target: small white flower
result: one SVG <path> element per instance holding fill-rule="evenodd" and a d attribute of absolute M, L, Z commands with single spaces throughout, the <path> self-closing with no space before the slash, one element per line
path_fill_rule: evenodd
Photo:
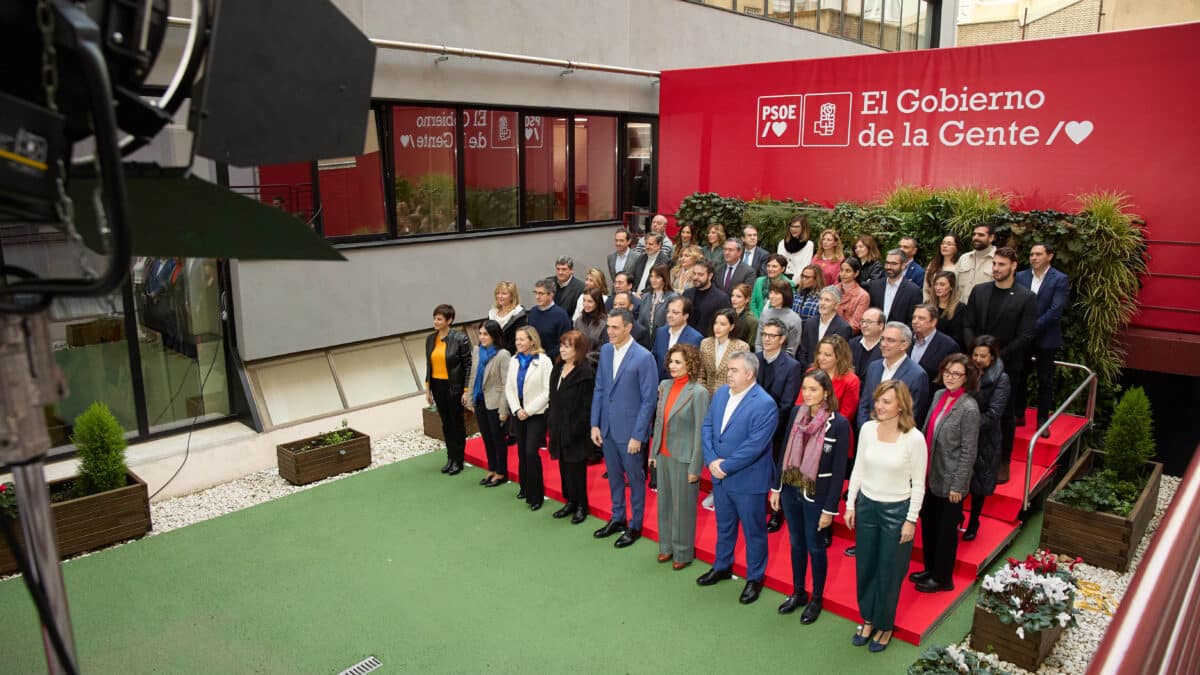
<path fill-rule="evenodd" d="M 1060 612 L 1056 617 L 1062 627 L 1066 627 L 1070 623 L 1071 619 L 1071 615 L 1066 612 Z"/>
<path fill-rule="evenodd" d="M 1016 596 L 1010 596 L 1010 600 L 1013 605 L 1013 606 L 1018 608 L 1021 606 L 1021 602 L 1019 598 Z"/>
<path fill-rule="evenodd" d="M 1023 627 L 1019 627 L 1015 630 L 1017 634 L 1020 639 L 1024 639 L 1025 637 L 1025 632 Z"/>

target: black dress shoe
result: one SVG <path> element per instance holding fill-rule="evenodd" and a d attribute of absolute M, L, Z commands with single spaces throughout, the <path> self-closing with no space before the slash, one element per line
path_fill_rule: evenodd
<path fill-rule="evenodd" d="M 977 537 L 977 528 L 968 527 L 963 536 L 963 541 L 974 541 Z"/>
<path fill-rule="evenodd" d="M 630 529 L 625 531 L 615 542 L 614 545 L 617 548 L 624 548 L 631 545 L 641 538 L 641 530 Z"/>
<path fill-rule="evenodd" d="M 648 485 L 648 488 L 653 491 L 657 491 L 657 483 L 655 480 L 651 480 Z"/>
<path fill-rule="evenodd" d="M 529 505 L 530 511 L 537 511 L 541 509 L 543 505 L 544 501 L 538 501 Z"/>
<path fill-rule="evenodd" d="M 856 546 L 853 546 L 845 548 L 844 555 L 848 557 L 855 557 L 856 553 Z"/>
<path fill-rule="evenodd" d="M 522 489 L 520 490 L 519 490 L 516 496 L 517 499 L 521 499 L 521 500 L 525 499 L 526 495 L 523 489 Z"/>
<path fill-rule="evenodd" d="M 491 481 L 491 477 L 486 476 L 485 477 L 479 480 L 478 484 L 481 486 L 485 486 Z"/>
<path fill-rule="evenodd" d="M 508 479 L 504 477 L 496 477 L 485 484 L 485 487 L 496 487 L 504 484 L 508 482 Z"/>
<path fill-rule="evenodd" d="M 453 462 L 448 459 L 445 464 L 441 467 L 440 472 L 444 474 L 448 472 L 453 466 Z"/>
<path fill-rule="evenodd" d="M 451 467 L 446 473 L 451 476 L 456 475 L 462 472 L 464 468 L 463 463 L 459 462 L 455 462 Z"/>
<path fill-rule="evenodd" d="M 916 590 L 923 593 L 935 593 L 945 591 L 951 591 L 954 587 L 952 583 L 943 584 L 931 578 L 929 578 L 916 584 Z"/>
<path fill-rule="evenodd" d="M 582 523 L 588 518 L 588 509 L 581 507 L 576 510 L 570 521 L 572 525 L 577 525 Z"/>
<path fill-rule="evenodd" d="M 572 514 L 578 507 L 573 503 L 569 502 L 552 514 L 553 518 L 558 519 L 564 518 Z"/>
<path fill-rule="evenodd" d="M 807 625 L 816 621 L 822 610 L 822 600 L 819 598 L 815 598 L 807 606 L 801 617 L 801 623 Z"/>
<path fill-rule="evenodd" d="M 698 585 L 705 586 L 713 585 L 723 580 L 727 580 L 732 578 L 732 570 L 719 570 L 712 568 L 707 572 L 700 576 L 696 581 Z"/>
<path fill-rule="evenodd" d="M 809 599 L 807 592 L 802 592 L 798 594 L 793 594 L 786 597 L 784 602 L 778 608 L 778 613 L 783 614 L 789 614 L 793 612 L 798 608 L 804 606 L 808 603 Z"/>
<path fill-rule="evenodd" d="M 610 520 L 602 527 L 593 532 L 593 536 L 596 538 L 606 538 L 619 532 L 624 532 L 626 529 L 626 524 L 620 521 Z"/>
<path fill-rule="evenodd" d="M 783 522 L 783 517 L 782 512 L 772 512 L 766 526 L 767 532 L 772 533 L 779 531 L 781 529 Z"/>
<path fill-rule="evenodd" d="M 927 571 L 922 571 L 920 572 L 915 572 L 909 575 L 908 578 L 909 581 L 915 583 L 919 583 L 927 580 L 931 578 L 931 574 Z"/>
<path fill-rule="evenodd" d="M 747 581 L 745 586 L 739 598 L 739 602 L 744 605 L 750 604 L 754 602 L 759 598 L 763 585 L 761 581 Z"/>

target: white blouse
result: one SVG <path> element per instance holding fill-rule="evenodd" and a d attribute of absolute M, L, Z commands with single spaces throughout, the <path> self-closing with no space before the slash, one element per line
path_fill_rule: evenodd
<path fill-rule="evenodd" d="M 925 491 L 925 479 L 928 454 L 924 436 L 916 427 L 901 434 L 896 442 L 887 443 L 878 439 L 878 421 L 872 420 L 864 424 L 859 435 L 858 447 L 854 466 L 850 478 L 847 511 L 854 512 L 857 494 L 861 490 L 863 495 L 876 502 L 892 503 L 909 500 L 909 506 L 906 521 L 917 522 Z"/>

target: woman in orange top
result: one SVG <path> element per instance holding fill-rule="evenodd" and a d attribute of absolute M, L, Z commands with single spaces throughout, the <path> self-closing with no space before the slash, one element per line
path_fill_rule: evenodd
<path fill-rule="evenodd" d="M 696 508 L 700 476 L 704 463 L 701 442 L 701 428 L 710 403 L 709 393 L 699 380 L 701 366 L 699 352 L 693 345 L 675 344 L 667 353 L 667 370 L 672 378 L 660 382 L 658 401 L 649 460 L 650 466 L 657 467 L 658 496 L 659 563 L 674 559 L 673 569 L 679 570 L 689 565 L 695 557 Z"/>
<path fill-rule="evenodd" d="M 442 426 L 447 448 L 447 462 L 441 469 L 442 474 L 456 475 L 464 470 L 466 433 L 462 395 L 471 386 L 468 378 L 471 368 L 471 344 L 469 338 L 460 331 L 451 329 L 456 313 L 452 305 L 440 304 L 433 311 L 433 325 L 436 331 L 427 337 L 425 346 L 426 364 L 425 389 L 427 404 L 435 404 Z"/>
<path fill-rule="evenodd" d="M 852 355 L 848 344 L 845 339 L 838 335 L 828 335 L 819 342 L 814 361 L 815 365 L 809 371 L 819 368 L 827 373 L 832 381 L 834 394 L 838 404 L 838 412 L 849 421 L 853 430 L 860 394 L 860 381 L 854 369 Z M 802 397 L 797 397 L 796 405 L 803 405 Z"/>

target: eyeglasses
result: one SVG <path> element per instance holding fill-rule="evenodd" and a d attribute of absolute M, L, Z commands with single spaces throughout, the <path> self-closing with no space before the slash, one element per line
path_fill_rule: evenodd
<path fill-rule="evenodd" d="M 860 321 L 860 325 L 863 324 L 876 324 L 881 323 L 881 322 L 874 320 L 867 319 L 863 319 L 861 320 Z"/>
<path fill-rule="evenodd" d="M 534 293 L 536 295 L 551 295 L 551 293 L 544 291 L 539 290 L 535 290 Z"/>
<path fill-rule="evenodd" d="M 785 336 L 782 334 L 768 333 L 764 332 L 760 335 L 764 338 L 781 338 Z"/>
<path fill-rule="evenodd" d="M 946 370 L 943 374 L 943 378 L 948 378 L 952 377 L 956 379 L 962 378 L 966 377 L 966 371 Z"/>

